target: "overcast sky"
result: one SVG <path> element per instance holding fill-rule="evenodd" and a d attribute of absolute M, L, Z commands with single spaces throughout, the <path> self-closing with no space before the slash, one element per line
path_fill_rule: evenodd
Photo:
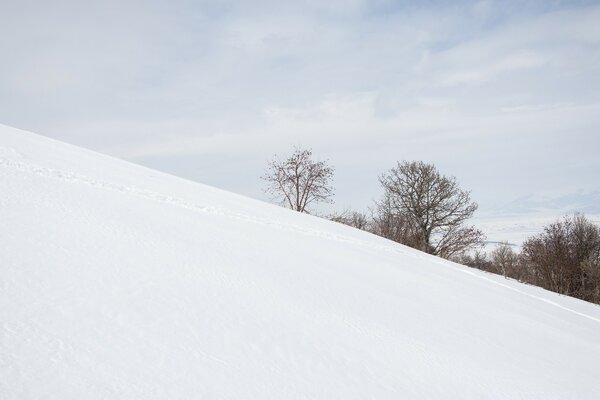
<path fill-rule="evenodd" d="M 442 173 L 454 175 L 486 212 L 522 197 L 577 199 L 600 212 L 600 3 L 589 1 L 481 1 L 477 2 L 356 0 L 342 1 L 128 1 L 56 1 L 0 0 L 0 122 L 264 200 L 259 178 L 272 154 L 287 155 L 295 145 L 312 148 L 317 159 L 328 159 L 336 169 L 336 208 L 365 209 L 380 193 L 376 177 L 400 160 L 422 160 L 436 164 Z"/>

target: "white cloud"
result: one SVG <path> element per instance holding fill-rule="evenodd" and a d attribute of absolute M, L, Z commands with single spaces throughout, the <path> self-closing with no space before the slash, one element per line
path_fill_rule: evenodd
<path fill-rule="evenodd" d="M 483 197 L 512 196 L 528 188 L 525 181 L 535 181 L 532 190 L 553 190 L 552 181 L 569 191 L 573 185 L 594 191 L 599 189 L 588 171 L 600 168 L 591 151 L 598 145 L 600 90 L 600 6 L 562 6 L 549 10 L 512 3 L 485 1 L 467 5 L 401 6 L 394 2 L 270 2 L 96 2 L 14 2 L 0 16 L 0 88 L 0 121 L 133 160 L 197 156 L 238 157 L 258 166 L 272 152 L 285 152 L 294 144 L 308 145 L 351 171 L 368 170 L 371 178 L 400 158 L 419 158 L 438 163 L 462 178 Z M 587 164 L 547 180 L 540 165 L 552 161 L 570 165 L 583 158 Z M 226 182 L 222 185 L 235 190 L 235 183 Z M 565 157 L 551 159 L 563 150 Z M 344 196 L 362 198 L 350 191 Z"/>

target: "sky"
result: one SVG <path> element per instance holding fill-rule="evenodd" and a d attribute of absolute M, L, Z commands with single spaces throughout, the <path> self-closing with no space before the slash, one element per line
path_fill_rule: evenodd
<path fill-rule="evenodd" d="M 295 146 L 311 148 L 316 159 L 326 160 L 335 167 L 335 203 L 331 208 L 365 210 L 382 194 L 377 177 L 402 160 L 421 160 L 435 164 L 442 174 L 454 176 L 486 213 L 549 207 L 559 211 L 574 207 L 600 214 L 600 1 L 359 1 L 194 1 L 190 0 L 20 1 L 0 0 L 0 122 L 255 198 L 269 200 L 260 177 L 272 156 L 289 154 Z"/>

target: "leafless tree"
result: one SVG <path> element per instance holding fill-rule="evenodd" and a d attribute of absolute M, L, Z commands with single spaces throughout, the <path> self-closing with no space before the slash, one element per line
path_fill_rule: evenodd
<path fill-rule="evenodd" d="M 491 253 L 491 258 L 497 272 L 501 274 L 506 278 L 508 276 L 515 276 L 517 272 L 516 270 L 518 265 L 519 260 L 519 256 L 507 242 L 502 242 L 497 245 L 495 249 Z"/>
<path fill-rule="evenodd" d="M 392 202 L 389 195 L 384 194 L 383 199 L 375 203 L 375 207 L 371 210 L 372 216 L 370 231 L 375 234 L 386 238 L 409 246 L 415 248 L 421 248 L 421 236 L 418 231 L 418 228 L 413 219 L 406 213 L 400 212 L 392 206 Z"/>
<path fill-rule="evenodd" d="M 267 169 L 262 179 L 266 181 L 268 185 L 264 190 L 287 207 L 300 212 L 308 212 L 307 206 L 319 202 L 332 203 L 333 189 L 331 185 L 334 169 L 324 161 L 312 161 L 312 150 L 296 148 L 292 155 L 283 160 L 276 157 L 269 162 Z"/>
<path fill-rule="evenodd" d="M 332 221 L 344 224 L 362 230 L 368 230 L 369 222 L 367 215 L 361 212 L 357 211 L 345 210 L 345 211 L 331 215 L 327 218 Z"/>
<path fill-rule="evenodd" d="M 460 189 L 454 177 L 448 177 L 441 175 L 433 165 L 418 161 L 414 162 L 404 161 L 381 176 L 379 180 L 385 191 L 384 197 L 389 203 L 390 210 L 394 216 L 406 219 L 415 230 L 417 237 L 413 239 L 414 247 L 426 252 L 446 258 L 449 258 L 464 251 L 469 248 L 482 244 L 484 234 L 476 228 L 464 225 L 467 219 L 471 217 L 477 208 L 477 204 L 471 201 L 469 192 Z"/>
<path fill-rule="evenodd" d="M 463 252 L 459 254 L 455 255 L 451 258 L 453 262 L 454 261 L 467 266 L 485 271 L 494 273 L 498 273 L 495 265 L 489 258 L 485 251 L 476 250 L 473 252 Z"/>
<path fill-rule="evenodd" d="M 522 247 L 522 260 L 524 265 L 528 270 L 528 282 L 556 292 L 581 298 L 588 301 L 600 302 L 600 228 L 592 223 L 579 213 L 572 217 L 565 217 L 562 221 L 558 221 L 545 227 L 543 232 L 525 241 Z"/>

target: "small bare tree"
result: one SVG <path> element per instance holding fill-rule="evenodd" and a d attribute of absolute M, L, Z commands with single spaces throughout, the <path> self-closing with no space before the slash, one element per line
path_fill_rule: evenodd
<path fill-rule="evenodd" d="M 406 219 L 417 236 L 411 240 L 415 244 L 408 244 L 423 251 L 446 258 L 449 258 L 464 251 L 469 248 L 482 244 L 484 236 L 482 232 L 472 227 L 464 226 L 465 221 L 472 216 L 477 208 L 477 204 L 471 201 L 469 192 L 461 190 L 454 178 L 441 175 L 433 165 L 420 162 L 412 162 L 404 161 L 380 177 L 380 182 L 385 191 L 384 198 L 389 202 L 389 206 L 394 215 Z"/>
<path fill-rule="evenodd" d="M 519 256 L 513 249 L 509 243 L 505 242 L 500 242 L 496 247 L 491 253 L 492 262 L 497 270 L 497 272 L 502 274 L 505 278 L 508 276 L 515 276 L 519 260 Z"/>
<path fill-rule="evenodd" d="M 335 213 L 327 218 L 332 221 L 340 223 L 362 230 L 367 230 L 369 226 L 369 221 L 366 214 L 358 211 L 345 210 L 340 213 Z"/>
<path fill-rule="evenodd" d="M 479 269 L 485 271 L 494 273 L 498 273 L 496 268 L 492 261 L 488 257 L 485 251 L 476 250 L 473 252 L 464 252 L 454 256 L 450 259 L 456 262 L 470 267 Z"/>
<path fill-rule="evenodd" d="M 269 163 L 266 171 L 262 178 L 268 185 L 264 191 L 272 195 L 284 205 L 299 212 L 308 212 L 307 206 L 317 202 L 332 203 L 333 189 L 331 185 L 334 169 L 324 161 L 312 161 L 312 150 L 295 148 L 293 154 L 283 160 L 275 157 Z"/>

